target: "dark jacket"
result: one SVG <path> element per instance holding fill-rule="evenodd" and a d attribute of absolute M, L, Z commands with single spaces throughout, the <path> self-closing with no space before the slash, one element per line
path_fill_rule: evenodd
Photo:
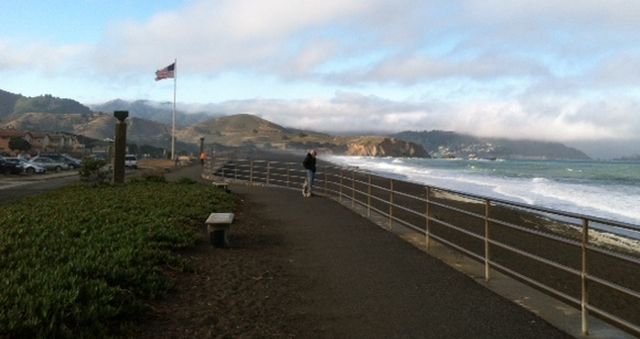
<path fill-rule="evenodd" d="M 305 169 L 310 170 L 315 173 L 316 171 L 316 159 L 311 153 L 307 153 L 307 154 L 303 162 L 303 165 Z"/>

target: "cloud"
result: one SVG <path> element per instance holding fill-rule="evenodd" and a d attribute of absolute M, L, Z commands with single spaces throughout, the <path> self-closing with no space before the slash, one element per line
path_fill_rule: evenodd
<path fill-rule="evenodd" d="M 310 80 L 336 86 L 359 84 L 396 84 L 410 86 L 435 79 L 467 79 L 481 81 L 505 78 L 529 78 L 554 73 L 568 65 L 597 62 L 602 58 L 622 58 L 626 55 L 628 64 L 635 65 L 640 62 L 637 49 L 640 38 L 636 33 L 640 27 L 640 6 L 635 0 L 618 0 L 605 4 L 596 0 L 578 1 L 524 0 L 506 3 L 496 0 L 481 1 L 405 0 L 392 1 L 376 0 L 346 0 L 340 1 L 312 0 L 301 2 L 282 0 L 197 0 L 185 2 L 183 7 L 158 13 L 142 21 L 115 22 L 109 27 L 101 42 L 94 46 L 82 46 L 88 53 L 80 53 L 75 46 L 35 46 L 38 51 L 53 51 L 51 61 L 41 68 L 55 69 L 61 65 L 60 60 L 87 54 L 86 60 L 76 59 L 76 64 L 87 64 L 99 74 L 108 75 L 127 72 L 143 74 L 178 57 L 181 75 L 201 75 L 213 77 L 226 72 L 246 72 L 264 76 L 273 76 L 284 81 Z M 21 61 L 25 65 L 40 65 L 42 61 L 21 57 L 30 53 L 29 48 L 18 48 L 16 52 L 0 57 L 0 62 L 9 67 L 15 67 Z M 322 65 L 340 65 L 339 71 Z M 380 57 L 371 64 L 371 55 Z"/>
<path fill-rule="evenodd" d="M 157 14 L 145 22 L 128 22 L 112 27 L 106 39 L 99 47 L 99 55 L 116 46 L 124 53 L 123 57 L 113 60 L 102 58 L 97 61 L 109 67 L 133 69 L 152 62 L 161 63 L 176 56 L 184 62 L 186 72 L 204 72 L 213 73 L 238 69 L 269 69 L 297 59 L 299 64 L 318 52 L 318 46 L 308 46 L 307 50 L 294 53 L 296 40 L 304 43 L 309 35 L 317 37 L 316 29 L 321 30 L 342 22 L 356 13 L 376 7 L 377 1 L 351 0 L 339 1 L 322 1 L 318 0 L 299 2 L 281 0 L 271 1 L 241 0 L 226 1 L 196 1 L 179 10 Z M 299 67 L 304 72 L 308 67 Z"/>
<path fill-rule="evenodd" d="M 87 46 L 83 45 L 63 45 L 57 46 L 46 43 L 32 43 L 22 46 L 16 43 L 0 40 L 0 70 L 29 71 L 36 70 L 46 74 L 51 74 L 58 73 L 72 69 L 74 63 L 83 58 Z"/>
<path fill-rule="evenodd" d="M 481 101 L 453 104 L 396 101 L 352 92 L 337 92 L 335 96 L 329 100 L 292 100 L 258 99 L 229 101 L 198 108 L 216 112 L 222 112 L 226 114 L 251 113 L 285 126 L 304 129 L 309 129 L 334 133 L 344 133 L 362 131 L 381 133 L 390 133 L 405 130 L 448 130 L 480 136 L 505 137 L 524 139 L 570 141 L 602 139 L 630 139 L 635 137 L 634 131 L 640 130 L 640 117 L 629 117 L 629 112 L 639 109 L 640 105 L 637 101 L 629 100 L 616 103 L 605 101 L 586 102 L 554 100 L 546 101 L 547 107 L 531 107 L 516 100 L 492 101 Z M 615 113 L 603 116 L 602 111 Z"/>
<path fill-rule="evenodd" d="M 600 63 L 597 66 L 592 73 L 592 85 L 594 86 L 609 88 L 609 90 L 612 86 L 619 87 L 636 87 L 640 82 L 640 50 L 636 53 L 620 53 L 605 59 Z"/>
<path fill-rule="evenodd" d="M 382 83 L 390 83 L 406 85 L 411 85 L 436 80 L 454 78 L 478 81 L 489 81 L 504 78 L 524 78 L 548 76 L 549 72 L 546 67 L 528 58 L 520 58 L 503 55 L 490 55 L 486 54 L 475 57 L 461 60 L 443 57 L 438 58 L 421 55 L 415 55 L 404 57 L 389 58 L 373 66 L 369 69 L 327 77 L 342 83 L 365 83 L 369 82 Z"/>
<path fill-rule="evenodd" d="M 203 100 L 221 87 L 236 86 L 243 81 L 252 81 L 239 90 L 228 92 L 242 99 L 209 105 L 216 112 L 253 112 L 288 126 L 343 132 L 355 130 L 396 131 L 407 129 L 446 129 L 475 134 L 550 139 L 620 138 L 640 134 L 638 115 L 640 67 L 640 2 L 634 0 L 582 1 L 522 0 L 518 1 L 480 0 L 453 1 L 441 0 L 316 0 L 300 1 L 278 0 L 195 0 L 182 2 L 182 7 L 153 14 L 146 19 L 114 22 L 96 45 L 56 45 L 36 42 L 21 44 L 0 40 L 0 66 L 3 71 L 35 70 L 41 73 L 65 74 L 74 81 L 96 84 L 96 92 L 119 93 L 121 88 L 151 99 L 150 74 L 177 58 L 180 81 L 198 84 L 197 92 Z M 286 89 L 305 85 L 307 98 L 287 97 L 281 90 L 277 99 L 250 99 L 264 96 L 264 85 L 281 86 Z M 337 93 L 315 99 L 317 87 L 319 93 Z"/>
<path fill-rule="evenodd" d="M 612 0 L 605 3 L 598 0 L 572 0 L 559 2 L 552 0 L 522 0 L 507 2 L 496 0 L 469 0 L 462 2 L 464 10 L 471 17 L 481 20 L 488 20 L 502 24 L 510 24 L 517 23 L 521 26 L 530 24 L 556 22 L 561 22 L 578 24 L 614 27 L 619 27 L 640 26 L 640 3 L 633 0 Z"/>

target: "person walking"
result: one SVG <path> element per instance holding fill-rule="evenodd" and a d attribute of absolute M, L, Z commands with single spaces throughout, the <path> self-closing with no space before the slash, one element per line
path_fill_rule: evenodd
<path fill-rule="evenodd" d="M 303 185 L 303 193 L 302 191 L 304 197 L 310 197 L 315 179 L 316 165 L 316 158 L 317 152 L 314 150 L 310 150 L 307 154 L 303 162 L 303 166 L 307 171 L 307 176 Z"/>
<path fill-rule="evenodd" d="M 200 160 L 201 165 L 204 166 L 206 158 L 206 154 L 203 150 L 200 154 L 199 158 Z"/>

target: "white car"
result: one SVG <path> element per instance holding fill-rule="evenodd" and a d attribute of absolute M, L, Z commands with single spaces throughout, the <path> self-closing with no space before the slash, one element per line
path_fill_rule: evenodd
<path fill-rule="evenodd" d="M 15 163 L 17 168 L 21 169 L 21 172 L 27 174 L 27 175 L 31 175 L 35 173 L 40 174 L 46 173 L 46 168 L 29 162 L 23 159 L 13 158 L 8 158 L 5 160 Z"/>
<path fill-rule="evenodd" d="M 69 165 L 63 162 L 59 162 L 47 157 L 41 156 L 37 156 L 28 161 L 31 164 L 46 168 L 47 170 L 51 171 L 60 172 L 58 171 L 69 169 Z"/>
<path fill-rule="evenodd" d="M 125 156 L 125 160 L 124 165 L 125 163 L 125 167 L 137 169 L 137 159 L 136 155 L 128 154 L 126 155 Z"/>

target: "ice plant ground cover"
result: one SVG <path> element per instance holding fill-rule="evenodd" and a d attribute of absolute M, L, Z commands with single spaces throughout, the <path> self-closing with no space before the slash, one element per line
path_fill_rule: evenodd
<path fill-rule="evenodd" d="M 0 222 L 0 336 L 19 337 L 101 337 L 116 334 L 121 326 L 141 315 L 145 309 L 145 301 L 163 296 L 171 289 L 171 281 L 163 272 L 183 269 L 187 263 L 174 251 L 195 245 L 197 229 L 211 212 L 226 212 L 232 210 L 235 203 L 233 197 L 223 191 L 184 180 L 177 183 L 169 183 L 152 178 L 117 186 L 75 186 L 21 200 L 1 207 Z"/>

